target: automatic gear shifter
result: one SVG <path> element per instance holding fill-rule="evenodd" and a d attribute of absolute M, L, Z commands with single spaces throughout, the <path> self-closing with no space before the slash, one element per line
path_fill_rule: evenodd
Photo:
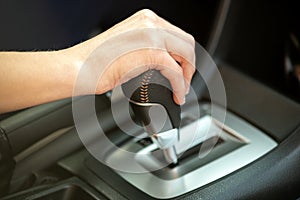
<path fill-rule="evenodd" d="M 151 138 L 154 143 L 163 151 L 164 157 L 167 162 L 175 164 L 177 163 L 177 157 L 174 145 L 179 139 L 180 114 L 181 110 L 179 105 L 174 102 L 170 84 L 169 81 L 156 70 L 150 70 L 137 77 L 123 84 L 122 87 L 123 92 L 130 102 L 131 110 L 133 112 L 137 122 L 143 126 L 147 133 Z M 164 123 L 163 127 L 158 128 L 156 123 L 150 110 L 154 108 L 164 109 L 168 123 Z"/>

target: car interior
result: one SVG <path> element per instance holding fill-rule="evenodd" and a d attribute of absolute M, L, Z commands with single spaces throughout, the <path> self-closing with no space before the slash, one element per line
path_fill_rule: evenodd
<path fill-rule="evenodd" d="M 118 124 L 130 124 L 133 118 L 142 118 L 136 112 L 132 115 L 122 114 L 123 103 L 112 99 L 112 91 L 102 95 L 91 95 L 64 99 L 0 115 L 0 200 L 51 200 L 146 199 L 293 199 L 300 198 L 300 30 L 300 15 L 296 1 L 220 0 L 155 1 L 139 0 L 126 1 L 114 0 L 59 1 L 55 0 L 33 1 L 2 0 L 0 4 L 0 51 L 42 51 L 63 49 L 79 43 L 99 34 L 143 8 L 149 8 L 168 21 L 194 36 L 195 40 L 203 47 L 196 50 L 197 67 L 203 65 L 216 66 L 216 70 L 209 76 L 201 73 L 201 67 L 194 75 L 191 86 L 197 98 L 188 98 L 181 110 L 179 133 L 180 141 L 174 147 L 179 156 L 177 164 L 165 165 L 159 158 L 162 154 L 155 141 L 147 136 L 142 126 L 128 125 L 127 129 L 131 134 L 126 133 Z M 225 91 L 225 101 L 220 97 L 212 98 L 210 91 L 218 93 L 217 74 L 220 75 Z M 74 109 L 91 101 L 94 101 L 93 114 L 86 112 L 74 114 Z M 79 114 L 85 137 L 79 134 L 79 128 L 74 121 Z M 105 148 L 103 136 L 113 144 L 111 148 Z M 132 165 L 141 170 L 137 174 L 129 169 Z M 223 119 L 214 113 L 226 113 Z M 135 155 L 129 159 L 126 152 L 130 152 Z M 209 57 L 200 56 L 201 52 L 206 52 Z M 186 148 L 185 142 L 194 141 Z M 116 108 L 119 122 L 115 118 Z M 99 133 L 99 124 L 103 130 Z M 97 125 L 90 123 L 97 120 Z"/>

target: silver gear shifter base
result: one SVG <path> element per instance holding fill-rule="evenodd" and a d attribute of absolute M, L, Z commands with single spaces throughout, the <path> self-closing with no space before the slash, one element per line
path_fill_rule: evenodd
<path fill-rule="evenodd" d="M 175 144 L 179 141 L 179 130 L 176 128 L 170 130 L 155 134 L 153 134 L 151 138 L 154 143 L 161 149 L 162 149 L 164 156 L 165 160 L 169 163 L 177 164 L 178 161 L 176 152 L 175 148 Z"/>
<path fill-rule="evenodd" d="M 134 169 L 141 169 L 141 173 L 137 174 L 135 170 L 130 172 L 115 170 L 121 177 L 136 188 L 156 199 L 165 199 L 176 198 L 187 193 L 211 183 L 246 166 L 262 156 L 277 146 L 277 143 L 271 138 L 249 123 L 228 111 L 226 113 L 226 120 L 223 124 L 218 116 L 213 117 L 208 113 L 198 118 L 192 114 L 195 107 L 191 107 L 182 114 L 183 120 L 190 123 L 182 125 L 179 132 L 180 136 L 180 140 L 175 145 L 175 147 L 179 162 L 176 166 L 167 167 L 161 151 L 157 149 L 158 144 L 164 144 L 161 139 L 166 137 L 154 139 L 159 143 L 141 143 L 135 139 L 129 140 L 122 144 L 121 148 L 135 153 L 135 162 L 129 161 L 124 151 L 114 151 L 107 154 L 106 163 L 111 166 L 122 166 L 127 162 L 129 167 L 135 166 Z M 206 145 L 210 145 L 217 137 L 220 142 L 214 144 L 208 155 Z M 215 107 L 218 113 L 222 112 L 223 108 Z M 204 104 L 202 110 L 207 108 L 208 104 Z M 169 156 L 171 152 L 165 151 Z M 144 132 L 145 135 L 150 133 Z M 206 156 L 202 157 L 204 153 Z"/>
<path fill-rule="evenodd" d="M 168 163 L 177 164 L 178 162 L 177 156 L 175 148 L 175 146 L 174 146 L 164 149 L 163 150 L 164 155 L 165 159 Z"/>

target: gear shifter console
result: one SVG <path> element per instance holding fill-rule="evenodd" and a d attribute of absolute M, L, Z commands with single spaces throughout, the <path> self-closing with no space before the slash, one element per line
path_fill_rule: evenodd
<path fill-rule="evenodd" d="M 162 151 L 166 162 L 176 164 L 177 160 L 176 150 L 174 145 L 178 142 L 179 137 L 180 113 L 180 106 L 174 102 L 170 84 L 168 80 L 160 74 L 160 72 L 156 70 L 150 70 L 146 72 L 122 85 L 123 92 L 130 102 L 131 109 L 137 122 L 142 125 L 147 133 L 153 141 Z M 160 120 L 154 120 L 156 119 L 162 119 Z"/>
<path fill-rule="evenodd" d="M 124 151 L 111 151 L 105 160 L 106 164 L 113 166 L 117 166 L 138 167 L 135 169 L 142 169 L 138 175 L 136 170 L 131 172 L 115 171 L 128 182 L 142 191 L 153 197 L 161 199 L 176 197 L 207 184 L 229 174 L 242 167 L 254 161 L 272 149 L 277 145 L 272 139 L 254 127 L 236 116 L 228 112 L 224 123 L 216 116 L 212 116 L 210 112 L 210 104 L 194 105 L 186 106 L 184 112 L 181 112 L 181 108 L 173 100 L 173 95 L 169 81 L 165 78 L 157 70 L 150 70 L 122 85 L 123 92 L 129 101 L 133 119 L 144 128 L 146 134 L 142 134 L 145 138 L 134 138 L 121 144 L 120 148 L 133 153 L 133 159 L 129 163 Z M 225 112 L 221 107 L 214 106 L 215 113 L 223 113 Z M 200 109 L 200 116 L 193 116 L 195 106 Z"/>
<path fill-rule="evenodd" d="M 187 107 L 181 114 L 181 124 L 179 137 L 177 137 L 176 132 L 171 129 L 162 132 L 164 137 L 155 138 L 155 136 L 150 134 L 152 139 L 146 138 L 135 138 L 121 144 L 121 148 L 134 153 L 135 163 L 128 163 L 124 151 L 111 151 L 105 160 L 108 165 L 117 166 L 131 165 L 135 164 L 144 169 L 144 173 L 135 173 L 116 171 L 119 175 L 129 183 L 150 196 L 160 199 L 164 199 L 176 197 L 210 183 L 235 171 L 245 166 L 259 158 L 277 146 L 277 143 L 265 134 L 245 121 L 231 113 L 227 112 L 226 118 L 224 124 L 220 123 L 221 120 L 210 115 L 210 104 L 202 104 L 200 107 L 201 117 L 193 116 L 195 106 Z M 166 165 L 161 157 L 168 159 L 166 155 L 170 155 L 168 152 L 162 156 L 154 155 L 158 148 L 163 148 L 170 140 L 178 159 L 177 165 Z M 216 107 L 216 112 L 224 111 L 222 108 Z M 173 140 L 168 138 L 175 136 L 181 140 Z M 148 129 L 146 129 L 149 135 Z"/>

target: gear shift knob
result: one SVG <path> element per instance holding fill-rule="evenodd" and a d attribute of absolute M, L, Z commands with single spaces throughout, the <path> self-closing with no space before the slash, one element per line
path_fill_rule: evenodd
<path fill-rule="evenodd" d="M 181 111 L 180 106 L 175 103 L 173 99 L 173 95 L 169 81 L 156 70 L 150 70 L 138 76 L 123 84 L 122 87 L 123 92 L 128 99 L 129 99 L 131 108 L 139 124 L 141 124 L 145 129 L 147 133 L 158 147 L 163 150 L 165 160 L 169 163 L 177 164 L 177 156 L 175 150 L 174 145 L 179 139 L 179 132 L 178 134 L 181 119 L 180 114 Z M 167 121 L 162 128 L 157 126 L 154 119 L 151 119 L 151 108 L 163 108 L 167 116 Z"/>

